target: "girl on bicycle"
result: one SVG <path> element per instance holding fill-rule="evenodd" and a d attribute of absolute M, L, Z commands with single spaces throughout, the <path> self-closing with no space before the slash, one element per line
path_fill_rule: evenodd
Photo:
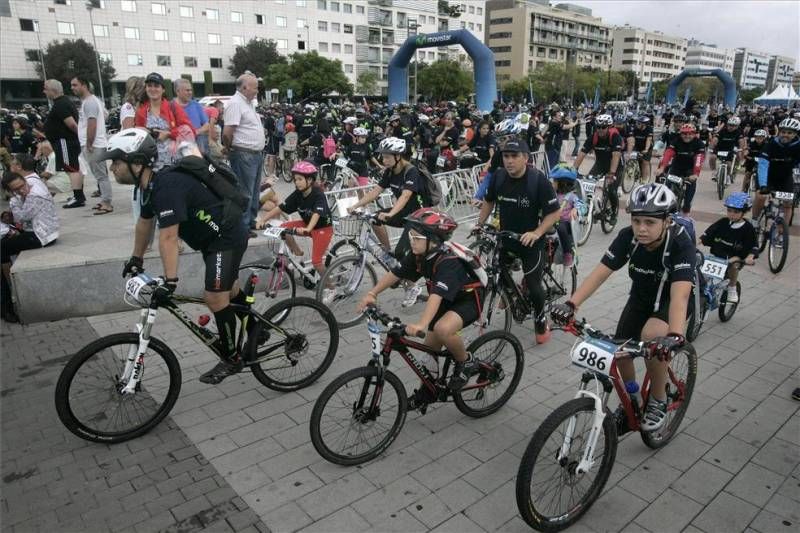
<path fill-rule="evenodd" d="M 324 194 L 320 188 L 316 186 L 317 168 L 311 163 L 307 161 L 300 161 L 294 165 L 291 170 L 296 190 L 287 197 L 283 203 L 258 217 L 256 224 L 259 229 L 267 226 L 267 221 L 282 215 L 287 215 L 298 212 L 302 220 L 294 220 L 283 223 L 282 227 L 295 228 L 300 235 L 310 235 L 312 239 L 312 264 L 321 276 L 325 271 L 324 258 L 333 235 L 332 219 L 329 207 Z M 295 255 L 302 256 L 303 252 L 291 236 L 286 234 L 286 243 Z"/>
<path fill-rule="evenodd" d="M 550 176 L 553 182 L 561 212 L 560 218 L 556 228 L 562 249 L 564 266 L 571 267 L 574 259 L 574 240 L 572 234 L 571 221 L 576 217 L 576 207 L 580 200 L 573 191 L 577 180 L 577 172 L 568 164 L 562 163 L 555 166 L 550 172 Z"/>
<path fill-rule="evenodd" d="M 752 206 L 749 194 L 744 192 L 734 192 L 725 199 L 724 204 L 727 210 L 727 216 L 721 218 L 710 226 L 700 237 L 701 243 L 709 247 L 712 255 L 734 261 L 742 260 L 748 265 L 754 264 L 758 251 L 756 232 L 751 222 L 744 218 L 745 214 Z M 729 281 L 727 292 L 727 302 L 738 303 L 739 299 L 736 287 L 740 265 L 732 263 L 728 267 L 726 275 Z"/>
<path fill-rule="evenodd" d="M 648 341 L 652 357 L 645 362 L 651 379 L 650 394 L 641 426 L 644 431 L 655 431 L 662 427 L 666 419 L 667 405 L 666 391 L 668 362 L 671 352 L 686 343 L 683 335 L 695 271 L 696 251 L 691 239 L 682 227 L 670 221 L 670 215 L 678 210 L 676 197 L 667 186 L 653 183 L 637 187 L 630 194 L 628 209 L 631 215 L 632 225 L 621 230 L 601 260 L 566 303 L 553 305 L 552 316 L 554 321 L 564 324 L 570 321 L 581 304 L 585 301 L 617 270 L 628 264 L 628 271 L 632 282 L 628 300 L 620 316 L 615 337 Z M 625 383 L 636 380 L 633 360 L 620 358 L 616 364 Z"/>

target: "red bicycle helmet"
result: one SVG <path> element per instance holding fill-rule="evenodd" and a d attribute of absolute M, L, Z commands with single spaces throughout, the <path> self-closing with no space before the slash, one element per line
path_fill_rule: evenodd
<path fill-rule="evenodd" d="M 680 130 L 680 134 L 683 134 L 687 133 L 692 134 L 696 133 L 696 129 L 694 125 L 690 123 L 686 123 L 681 126 Z"/>
<path fill-rule="evenodd" d="M 292 123 L 286 123 L 284 127 L 284 129 L 286 133 L 293 132 L 295 131 L 295 125 Z"/>
<path fill-rule="evenodd" d="M 458 223 L 448 214 L 438 211 L 431 207 L 425 207 L 417 210 L 404 219 L 407 227 L 415 230 L 426 237 L 436 239 L 442 242 L 449 240 L 452 235 L 458 226 Z"/>
<path fill-rule="evenodd" d="M 316 178 L 317 171 L 317 167 L 312 163 L 308 161 L 299 161 L 292 166 L 291 173 L 294 174 L 299 174 L 308 177 Z"/>

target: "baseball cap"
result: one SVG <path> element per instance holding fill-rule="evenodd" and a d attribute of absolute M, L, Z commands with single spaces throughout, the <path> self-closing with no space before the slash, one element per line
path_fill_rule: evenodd
<path fill-rule="evenodd" d="M 507 152 L 530 153 L 530 149 L 525 140 L 516 137 L 512 137 L 502 144 L 500 148 L 501 152 Z"/>
<path fill-rule="evenodd" d="M 145 80 L 145 84 L 152 83 L 156 83 L 164 87 L 164 80 L 163 76 L 155 72 L 151 72 L 153 73 L 148 74 Z"/>

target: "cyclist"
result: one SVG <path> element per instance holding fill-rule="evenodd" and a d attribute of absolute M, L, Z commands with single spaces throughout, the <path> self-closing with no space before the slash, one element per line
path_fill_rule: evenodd
<path fill-rule="evenodd" d="M 444 243 L 450 239 L 458 225 L 453 218 L 432 208 L 421 208 L 406 218 L 406 225 L 411 241 L 411 254 L 406 255 L 392 271 L 384 275 L 359 303 L 359 309 L 375 303 L 379 293 L 403 280 L 415 281 L 424 276 L 428 287 L 429 297 L 424 310 L 416 323 L 405 326 L 409 336 L 426 331 L 425 344 L 436 349 L 446 348 L 455 360 L 455 368 L 448 384 L 450 390 L 459 390 L 468 381 L 469 377 L 478 367 L 477 361 L 468 354 L 459 331 L 479 318 L 484 294 L 478 279 L 462 259 L 448 250 Z"/>
<path fill-rule="evenodd" d="M 717 152 L 722 151 L 728 152 L 728 160 L 724 163 L 729 164 L 729 173 L 732 182 L 734 178 L 733 171 L 734 149 L 739 149 L 738 158 L 741 163 L 745 155 L 746 143 L 745 138 L 740 128 L 741 120 L 739 117 L 734 115 L 729 118 L 722 129 L 712 135 L 709 145 L 709 167 L 712 171 L 716 171 L 716 166 Z M 716 181 L 716 175 L 711 179 Z"/>
<path fill-rule="evenodd" d="M 605 114 L 596 116 L 595 123 L 596 128 L 594 134 L 587 138 L 573 165 L 576 171 L 580 172 L 580 166 L 588 153 L 594 151 L 595 157 L 595 162 L 590 171 L 591 175 L 599 176 L 604 174 L 607 187 L 606 192 L 612 212 L 610 222 L 612 226 L 616 224 L 619 200 L 617 192 L 619 182 L 616 177 L 620 166 L 621 155 L 625 141 L 616 129 L 612 128 L 613 119 L 610 115 Z"/>
<path fill-rule="evenodd" d="M 215 384 L 242 369 L 242 362 L 235 348 L 236 314 L 230 303 L 245 304 L 245 295 L 240 290 L 237 277 L 240 262 L 247 245 L 248 233 L 240 223 L 223 225 L 223 204 L 199 179 L 185 171 L 169 166 L 154 174 L 153 168 L 157 154 L 156 143 L 147 130 L 138 128 L 124 130 L 111 137 L 100 160 L 111 160 L 111 169 L 118 183 L 135 186 L 139 190 L 140 216 L 136 225 L 133 251 L 123 270 L 123 277 L 143 268 L 143 256 L 156 220 L 159 228 L 159 250 L 163 266 L 164 283 L 153 297 L 174 292 L 178 282 L 179 239 L 202 253 L 205 264 L 205 303 L 214 315 L 219 333 L 219 346 L 222 359 L 216 366 L 199 378 L 202 383 Z"/>
<path fill-rule="evenodd" d="M 530 299 L 534 309 L 535 340 L 541 344 L 548 341 L 551 333 L 547 325 L 547 319 L 544 311 L 545 297 L 541 283 L 541 273 L 544 262 L 542 236 L 559 221 L 560 213 L 558 200 L 550 182 L 541 171 L 527 166 L 529 149 L 525 141 L 517 137 L 509 137 L 500 146 L 504 167 L 495 172 L 488 187 L 478 218 L 478 224 L 483 224 L 492 213 L 497 202 L 498 206 L 500 229 L 512 231 L 521 234 L 520 242 L 504 238 L 503 248 L 521 259 Z"/>
<path fill-rule="evenodd" d="M 649 118 L 645 115 L 639 115 L 636 120 L 635 125 L 630 134 L 634 140 L 632 147 L 629 143 L 628 155 L 632 150 L 638 152 L 638 163 L 640 167 L 641 175 L 644 182 L 649 182 L 651 167 L 650 163 L 652 154 L 653 142 L 653 131 Z"/>
<path fill-rule="evenodd" d="M 765 146 L 765 143 L 768 137 L 767 132 L 763 129 L 759 129 L 754 132 L 754 136 L 748 141 L 744 165 L 745 173 L 743 179 L 742 192 L 749 192 L 751 182 L 751 178 L 756 170 L 757 164 L 756 159 Z"/>
<path fill-rule="evenodd" d="M 758 177 L 759 191 L 754 200 L 753 217 L 758 219 L 768 194 L 772 191 L 793 192 L 793 168 L 800 163 L 800 140 L 797 136 L 800 132 L 800 120 L 793 118 L 787 118 L 780 122 L 778 127 L 779 131 L 778 135 L 771 140 L 766 142 L 764 148 L 758 156 Z M 784 220 L 788 221 L 791 217 L 792 201 L 783 201 Z"/>
<path fill-rule="evenodd" d="M 357 127 L 352 130 L 355 137 L 355 142 L 342 148 L 342 154 L 350 160 L 348 165 L 357 175 L 356 179 L 357 183 L 351 185 L 356 186 L 364 186 L 369 184 L 369 167 L 371 164 L 377 167 L 380 166 L 373 156 L 372 151 L 367 141 L 369 133 L 365 128 Z"/>
<path fill-rule="evenodd" d="M 664 424 L 666 416 L 666 391 L 668 360 L 670 352 L 685 342 L 683 334 L 695 272 L 695 248 L 686 232 L 669 218 L 677 209 L 677 201 L 671 190 L 662 184 L 652 183 L 637 187 L 630 194 L 628 209 L 631 215 L 632 225 L 621 229 L 601 260 L 566 303 L 554 305 L 552 313 L 554 321 L 564 324 L 571 320 L 577 310 L 613 273 L 627 264 L 631 283 L 629 296 L 618 322 L 615 337 L 649 342 L 652 358 L 646 361 L 648 373 L 651 379 L 649 400 L 643 417 L 642 426 L 643 431 L 655 431 Z M 622 378 L 627 383 L 635 380 L 635 369 L 631 359 L 618 359 L 617 364 Z"/>
<path fill-rule="evenodd" d="M 752 204 L 749 194 L 745 192 L 734 192 L 725 199 L 724 204 L 727 210 L 727 216 L 721 218 L 715 222 L 701 235 L 700 240 L 703 244 L 710 247 L 710 253 L 715 256 L 725 258 L 732 261 L 742 260 L 748 265 L 754 264 L 758 251 L 756 234 L 755 229 L 751 222 L 744 218 L 745 213 L 751 208 Z M 726 275 L 729 281 L 727 289 L 727 302 L 736 303 L 740 300 L 736 288 L 739 270 L 739 264 L 729 264 Z"/>
<path fill-rule="evenodd" d="M 657 171 L 657 178 L 665 175 L 669 166 L 669 173 L 687 179 L 688 181 L 683 201 L 682 210 L 687 215 L 691 210 L 691 204 L 696 191 L 697 180 L 701 172 L 705 151 L 703 144 L 697 137 L 695 127 L 691 124 L 684 124 L 681 128 L 679 138 L 671 142 L 665 151 Z"/>
<path fill-rule="evenodd" d="M 573 256 L 574 242 L 571 221 L 575 218 L 577 205 L 581 202 L 574 192 L 577 178 L 577 171 L 566 163 L 562 163 L 550 170 L 550 177 L 553 181 L 560 208 L 560 219 L 556 226 L 557 232 L 562 249 L 564 266 L 569 267 L 573 266 L 574 254 Z"/>

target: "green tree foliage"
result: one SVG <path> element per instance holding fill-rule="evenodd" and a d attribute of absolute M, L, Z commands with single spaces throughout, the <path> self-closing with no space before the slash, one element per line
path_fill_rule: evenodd
<path fill-rule="evenodd" d="M 237 46 L 234 54 L 230 59 L 230 63 L 228 70 L 233 77 L 237 77 L 248 70 L 254 73 L 261 73 L 266 72 L 269 67 L 274 64 L 287 64 L 286 58 L 278 52 L 275 41 L 271 40 L 257 38 L 253 38 L 243 46 Z"/>
<path fill-rule="evenodd" d="M 307 98 L 316 97 L 336 91 L 340 94 L 353 94 L 353 89 L 352 85 L 342 71 L 342 63 L 338 60 L 331 60 L 321 56 L 314 51 L 309 53 L 295 53 L 290 55 L 288 63 L 270 65 L 264 77 L 265 86 L 271 88 L 278 88 L 280 92 L 285 93 L 287 89 L 291 88 L 296 98 Z"/>
<path fill-rule="evenodd" d="M 759 88 L 747 89 L 740 90 L 738 95 L 741 100 L 746 103 L 751 103 L 755 98 L 759 97 L 765 90 L 764 86 Z"/>
<path fill-rule="evenodd" d="M 429 101 L 450 100 L 467 97 L 473 90 L 473 80 L 471 75 L 462 69 L 457 62 L 448 60 L 441 60 L 422 67 L 422 63 L 418 69 L 418 92 L 426 97 Z"/>
<path fill-rule="evenodd" d="M 44 61 L 47 78 L 60 80 L 68 92 L 70 82 L 73 77 L 81 76 L 93 83 L 95 93 L 99 93 L 99 88 L 97 70 L 98 59 L 104 88 L 110 87 L 109 83 L 116 76 L 116 72 L 110 61 L 99 58 L 93 46 L 89 43 L 82 39 L 73 40 L 55 41 L 49 43 L 44 53 Z M 42 65 L 37 62 L 36 69 L 40 76 L 42 75 Z"/>
<path fill-rule="evenodd" d="M 370 96 L 376 93 L 378 86 L 378 75 L 371 71 L 367 70 L 360 73 L 357 78 L 357 86 L 356 91 L 358 94 Z"/>

